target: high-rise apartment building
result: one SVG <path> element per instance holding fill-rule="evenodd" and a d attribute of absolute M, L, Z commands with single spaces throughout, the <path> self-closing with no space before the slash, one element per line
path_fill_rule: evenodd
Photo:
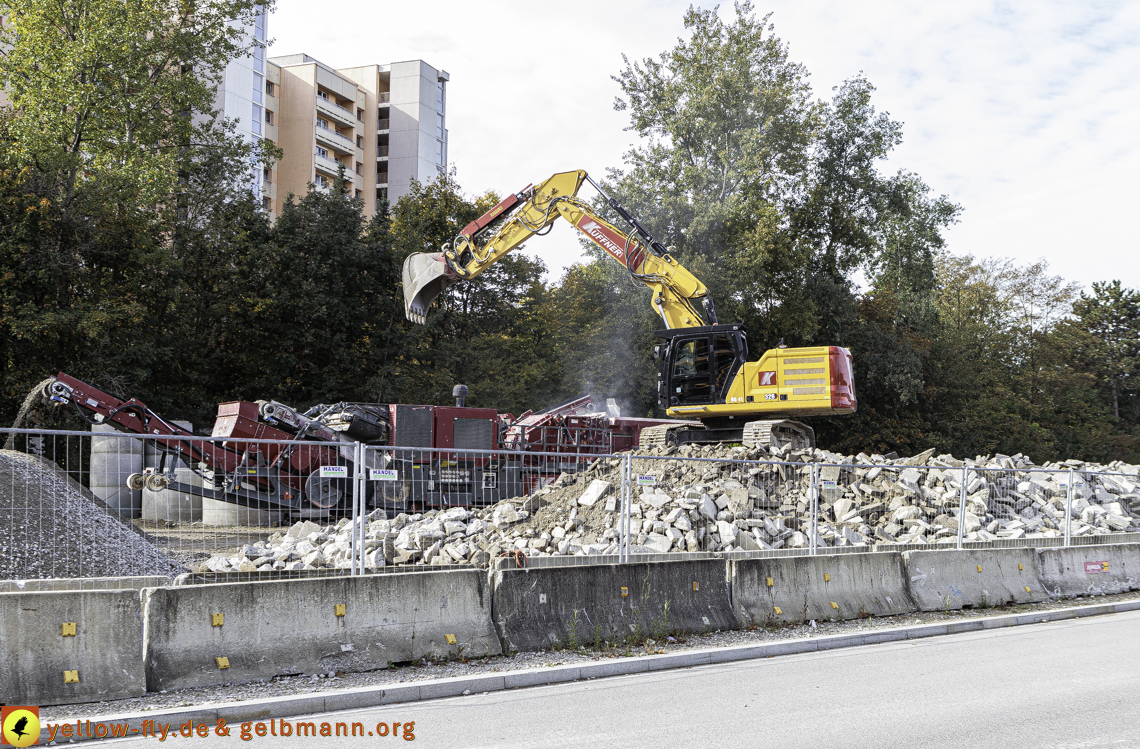
<path fill-rule="evenodd" d="M 261 196 L 266 209 L 276 217 L 287 194 L 305 195 L 311 182 L 319 189 L 330 189 L 339 169 L 343 167 L 350 191 L 363 200 L 366 216 L 374 215 L 382 198 L 394 202 L 409 191 L 412 180 L 427 181 L 447 169 L 446 84 L 450 76 L 418 60 L 335 70 L 305 54 L 270 58 L 266 67 L 266 88 L 264 100 L 265 136 L 281 147 L 284 157 L 271 169 L 264 170 Z"/>
<path fill-rule="evenodd" d="M 252 55 L 233 60 L 228 64 L 218 87 L 215 106 L 224 117 L 235 122 L 238 134 L 242 137 L 255 143 L 262 138 L 276 139 L 266 132 L 265 100 L 267 88 L 268 67 L 264 47 L 255 45 Z M 257 201 L 268 207 L 264 200 L 263 168 L 256 164 L 251 170 L 248 184 Z M 263 11 L 256 16 L 252 29 L 244 29 L 245 33 L 263 44 L 266 40 L 267 14 Z"/>

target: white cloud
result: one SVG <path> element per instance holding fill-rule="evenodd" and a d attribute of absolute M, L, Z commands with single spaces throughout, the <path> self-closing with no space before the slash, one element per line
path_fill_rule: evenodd
<path fill-rule="evenodd" d="M 1136 121 L 1140 108 L 1140 13 L 1139 3 L 989 2 L 926 3 L 781 1 L 758 7 L 760 13 L 772 10 L 777 33 L 812 73 L 813 86 L 820 97 L 861 69 L 878 88 L 876 105 L 904 123 L 904 142 L 886 168 L 911 170 L 964 207 L 961 223 L 947 232 L 951 251 L 982 256 L 1013 256 L 1024 263 L 1045 256 L 1055 272 L 1085 284 L 1114 277 L 1140 287 L 1136 232 L 1133 226 L 1140 161 Z M 585 0 L 568 5 L 495 2 L 370 3 L 344 0 L 323 5 L 316 24 L 312 3 L 281 0 L 270 24 L 274 55 L 304 51 L 336 67 L 419 58 L 452 73 L 449 104 L 450 154 L 467 191 L 513 191 L 558 171 L 582 167 L 597 175 L 618 164 L 633 140 L 624 115 L 612 109 L 622 51 L 633 60 L 665 51 L 683 31 L 682 16 L 689 2 L 608 2 Z M 527 250 L 543 257 L 554 273 L 579 256 L 573 230 L 560 226 L 548 239 L 531 242 Z M 721 14 L 731 15 L 730 3 L 722 3 Z"/>

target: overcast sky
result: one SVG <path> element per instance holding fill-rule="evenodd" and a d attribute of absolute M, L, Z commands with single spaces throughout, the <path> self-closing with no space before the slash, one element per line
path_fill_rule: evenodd
<path fill-rule="evenodd" d="M 1132 288 L 1140 287 L 1140 244 L 1137 240 L 1140 162 L 1140 2 L 983 2 L 837 2 L 772 0 L 755 6 L 760 14 L 771 12 L 776 34 L 790 45 L 791 57 L 807 65 L 816 96 L 830 99 L 832 88 L 861 70 L 877 88 L 876 106 L 904 124 L 904 142 L 883 169 L 908 169 L 964 207 L 960 222 L 946 233 L 952 253 L 1015 258 L 1023 264 L 1045 257 L 1054 272 L 1085 285 L 1117 277 Z M 684 34 L 683 17 L 688 2 L 633 0 L 580 0 L 570 3 L 433 0 L 405 3 L 328 0 L 317 7 L 309 0 L 280 0 L 269 24 L 273 55 L 305 52 L 336 68 L 419 58 L 451 74 L 449 97 L 450 158 L 467 193 L 514 191 L 557 172 L 581 168 L 598 175 L 617 165 L 634 140 L 627 117 L 613 109 L 622 52 L 632 59 L 659 55 Z M 572 228 L 559 225 L 550 237 L 529 242 L 527 251 L 541 256 L 555 276 L 580 257 Z M 721 4 L 721 16 L 732 17 L 731 2 Z"/>

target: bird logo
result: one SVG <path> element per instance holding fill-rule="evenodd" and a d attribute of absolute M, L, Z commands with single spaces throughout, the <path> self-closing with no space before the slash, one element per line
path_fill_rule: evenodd
<path fill-rule="evenodd" d="M 0 730 L 3 740 L 0 744 L 5 744 L 17 747 L 27 747 L 38 743 L 40 734 L 39 708 L 31 706 L 7 706 L 2 709 L 2 726 Z"/>

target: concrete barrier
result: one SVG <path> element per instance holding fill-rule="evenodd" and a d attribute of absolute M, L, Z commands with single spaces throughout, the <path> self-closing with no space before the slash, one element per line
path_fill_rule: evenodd
<path fill-rule="evenodd" d="M 1119 593 L 1140 589 L 1140 544 L 1108 544 L 1104 545 L 1038 550 L 1041 579 L 1051 596 L 1060 598 L 1082 595 L 1102 595 Z"/>
<path fill-rule="evenodd" d="M 285 674 L 365 671 L 423 657 L 496 655 L 502 651 L 491 620 L 491 601 L 485 573 L 477 570 L 413 574 L 392 574 L 303 580 L 167 587 L 144 591 L 144 650 L 147 686 L 152 691 L 261 679 Z"/>
<path fill-rule="evenodd" d="M 911 593 L 920 610 L 931 611 L 969 607 L 983 608 L 1010 602 L 1022 603 L 1046 600 L 1049 596 L 1038 574 L 1037 551 L 1031 548 L 985 549 L 914 551 L 904 552 Z"/>
<path fill-rule="evenodd" d="M 735 560 L 730 563 L 733 606 L 741 625 L 749 626 L 771 622 L 854 619 L 865 615 L 885 616 L 910 612 L 916 607 L 908 592 L 905 569 L 901 554 L 893 552 Z"/>
<path fill-rule="evenodd" d="M 732 612 L 724 560 L 700 560 L 635 564 L 552 567 L 518 570 L 492 571 L 493 617 L 505 650 L 537 650 L 557 645 L 570 646 L 599 639 L 612 642 L 638 641 L 647 637 L 662 637 L 674 631 L 692 632 L 735 628 L 736 622 Z"/>
<path fill-rule="evenodd" d="M 168 576 L 130 576 L 124 577 L 75 578 L 59 579 L 0 580 L 0 593 L 97 590 L 138 590 L 148 587 L 155 587 L 170 584 L 171 580 Z"/>
<path fill-rule="evenodd" d="M 22 705 L 53 705 L 138 697 L 146 693 L 142 657 L 142 624 L 139 592 L 131 590 L 92 591 L 0 593 L 0 662 L 3 666 L 0 678 L 0 703 Z"/>

